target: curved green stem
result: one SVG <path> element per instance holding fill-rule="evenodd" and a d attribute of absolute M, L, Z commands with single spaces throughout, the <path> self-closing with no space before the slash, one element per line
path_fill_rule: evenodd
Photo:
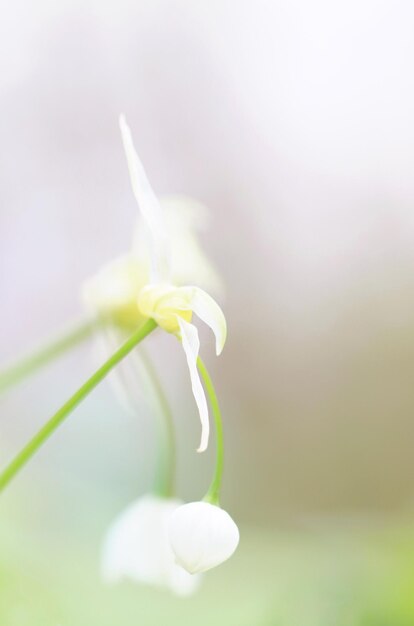
<path fill-rule="evenodd" d="M 155 398 L 157 403 L 159 438 L 159 447 L 157 465 L 157 471 L 155 479 L 155 492 L 162 497 L 168 498 L 173 496 L 175 483 L 176 449 L 173 415 L 167 398 L 154 366 L 146 351 L 140 349 L 139 353 Z"/>
<path fill-rule="evenodd" d="M 55 414 L 37 433 L 11 462 L 0 475 L 0 491 L 4 489 L 5 487 L 66 418 L 82 401 L 107 375 L 127 354 L 149 334 L 156 328 L 156 324 L 151 318 L 134 332 L 131 336 L 78 390 Z"/>
<path fill-rule="evenodd" d="M 205 365 L 201 358 L 198 356 L 197 366 L 203 381 L 204 385 L 210 404 L 215 423 L 216 435 L 216 458 L 215 469 L 212 481 L 206 494 L 204 500 L 213 504 L 218 505 L 223 472 L 224 460 L 224 445 L 222 419 L 219 405 L 217 397 L 211 378 Z"/>
<path fill-rule="evenodd" d="M 96 328 L 98 322 L 89 320 L 78 325 L 49 342 L 49 343 L 32 354 L 13 364 L 0 372 L 0 394 L 23 380 L 38 369 L 89 337 Z"/>

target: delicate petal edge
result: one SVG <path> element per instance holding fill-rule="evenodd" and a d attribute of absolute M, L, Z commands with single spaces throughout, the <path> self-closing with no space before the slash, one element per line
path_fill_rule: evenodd
<path fill-rule="evenodd" d="M 170 277 L 171 265 L 171 258 L 170 243 L 168 238 L 166 224 L 161 206 L 149 182 L 142 164 L 135 149 L 131 132 L 124 115 L 120 115 L 119 122 L 122 139 L 127 161 L 133 192 L 143 218 L 147 226 L 151 236 L 151 244 L 150 248 L 152 252 L 153 270 L 155 274 L 154 279 L 161 282 L 168 281 Z"/>
<path fill-rule="evenodd" d="M 191 306 L 194 313 L 205 323 L 209 326 L 215 335 L 216 345 L 216 354 L 219 355 L 223 350 L 227 335 L 227 326 L 224 314 L 217 302 L 207 293 L 203 290 L 197 287 L 192 287 L 193 292 Z"/>
<path fill-rule="evenodd" d="M 202 384 L 198 373 L 197 362 L 200 345 L 197 328 L 192 324 L 183 320 L 179 315 L 177 317 L 180 329 L 183 348 L 185 353 L 190 374 L 192 389 L 193 393 L 199 412 L 202 430 L 200 445 L 197 451 L 201 452 L 205 451 L 208 445 L 210 424 L 209 426 L 209 415 L 207 402 Z"/>

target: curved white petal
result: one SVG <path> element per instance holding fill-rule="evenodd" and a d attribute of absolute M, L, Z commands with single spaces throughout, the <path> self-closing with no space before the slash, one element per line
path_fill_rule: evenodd
<path fill-rule="evenodd" d="M 152 280 L 155 282 L 166 282 L 170 279 L 171 261 L 170 245 L 168 236 L 166 223 L 161 206 L 150 185 L 143 167 L 134 146 L 130 129 L 127 124 L 124 116 L 121 114 L 119 122 L 130 175 L 133 192 L 139 206 L 141 213 L 148 228 L 151 238 L 150 245 L 152 260 L 152 269 L 153 273 Z"/>
<path fill-rule="evenodd" d="M 191 303 L 191 307 L 194 313 L 205 323 L 209 326 L 215 335 L 216 343 L 216 354 L 218 355 L 222 352 L 227 336 L 227 327 L 225 317 L 220 307 L 210 295 L 198 287 L 192 287 L 193 293 Z"/>
<path fill-rule="evenodd" d="M 206 502 L 193 502 L 178 507 L 170 517 L 169 526 L 169 538 L 178 563 L 191 574 L 206 571 L 222 563 L 230 557 L 236 549 L 239 542 L 239 534 L 238 527 L 228 513 L 219 507 Z"/>
<path fill-rule="evenodd" d="M 177 318 L 180 329 L 183 348 L 185 353 L 190 374 L 192 389 L 193 393 L 199 412 L 202 429 L 200 445 L 197 451 L 201 452 L 207 449 L 209 437 L 209 418 L 208 407 L 203 387 L 199 375 L 197 367 L 197 362 L 200 345 L 197 328 L 192 324 L 185 321 L 179 315 Z"/>
<path fill-rule="evenodd" d="M 116 518 L 105 538 L 102 555 L 102 574 L 105 581 L 109 583 L 114 583 L 126 578 L 136 582 L 161 587 L 167 587 L 179 595 L 188 595 L 195 591 L 199 584 L 201 578 L 192 576 L 176 563 L 168 538 L 168 526 L 171 515 L 182 502 L 174 499 L 165 499 L 147 495 L 134 502 Z"/>

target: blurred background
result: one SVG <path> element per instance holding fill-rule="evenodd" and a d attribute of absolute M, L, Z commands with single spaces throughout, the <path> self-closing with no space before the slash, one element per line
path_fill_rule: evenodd
<path fill-rule="evenodd" d="M 99 550 L 104 533 L 116 514 L 151 486 L 154 458 L 151 415 L 134 419 L 120 408 L 107 385 L 98 387 L 0 498 L 0 622 L 6 626 L 97 626 L 195 623 L 234 626 L 404 626 L 414 625 L 414 179 L 411 172 L 414 156 L 413 4 L 407 0 L 312 1 L 68 0 L 19 0 L 0 9 L 0 227 L 1 363 L 14 359 L 84 315 L 79 286 L 105 262 L 129 248 L 136 214 L 118 128 L 118 113 L 125 113 L 155 192 L 194 195 L 210 209 L 210 229 L 202 235 L 203 245 L 227 285 L 222 301 L 229 323 L 229 340 L 223 356 L 216 362 L 209 340 L 202 348 L 217 383 L 224 412 L 227 453 L 223 504 L 241 526 L 241 545 L 233 559 L 207 575 L 200 593 L 186 600 L 126 583 L 108 590 L 99 579 Z M 3 465 L 96 367 L 93 341 L 47 368 L 0 399 L 0 456 Z M 196 455 L 199 427 L 182 352 L 169 336 L 155 338 L 152 348 L 175 413 L 179 443 L 179 494 L 186 500 L 201 498 L 209 481 L 214 454 Z"/>

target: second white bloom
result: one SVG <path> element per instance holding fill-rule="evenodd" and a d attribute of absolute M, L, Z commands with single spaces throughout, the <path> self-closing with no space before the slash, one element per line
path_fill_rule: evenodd
<path fill-rule="evenodd" d="M 168 527 L 171 515 L 182 502 L 176 499 L 167 499 L 149 495 L 141 498 L 130 505 L 114 522 L 108 532 L 104 543 L 102 567 L 102 574 L 107 583 L 114 583 L 124 579 L 128 579 L 148 585 L 167 588 L 179 595 L 188 595 L 195 591 L 199 584 L 199 577 L 192 576 L 176 563 L 174 554 L 171 548 L 168 536 Z"/>

